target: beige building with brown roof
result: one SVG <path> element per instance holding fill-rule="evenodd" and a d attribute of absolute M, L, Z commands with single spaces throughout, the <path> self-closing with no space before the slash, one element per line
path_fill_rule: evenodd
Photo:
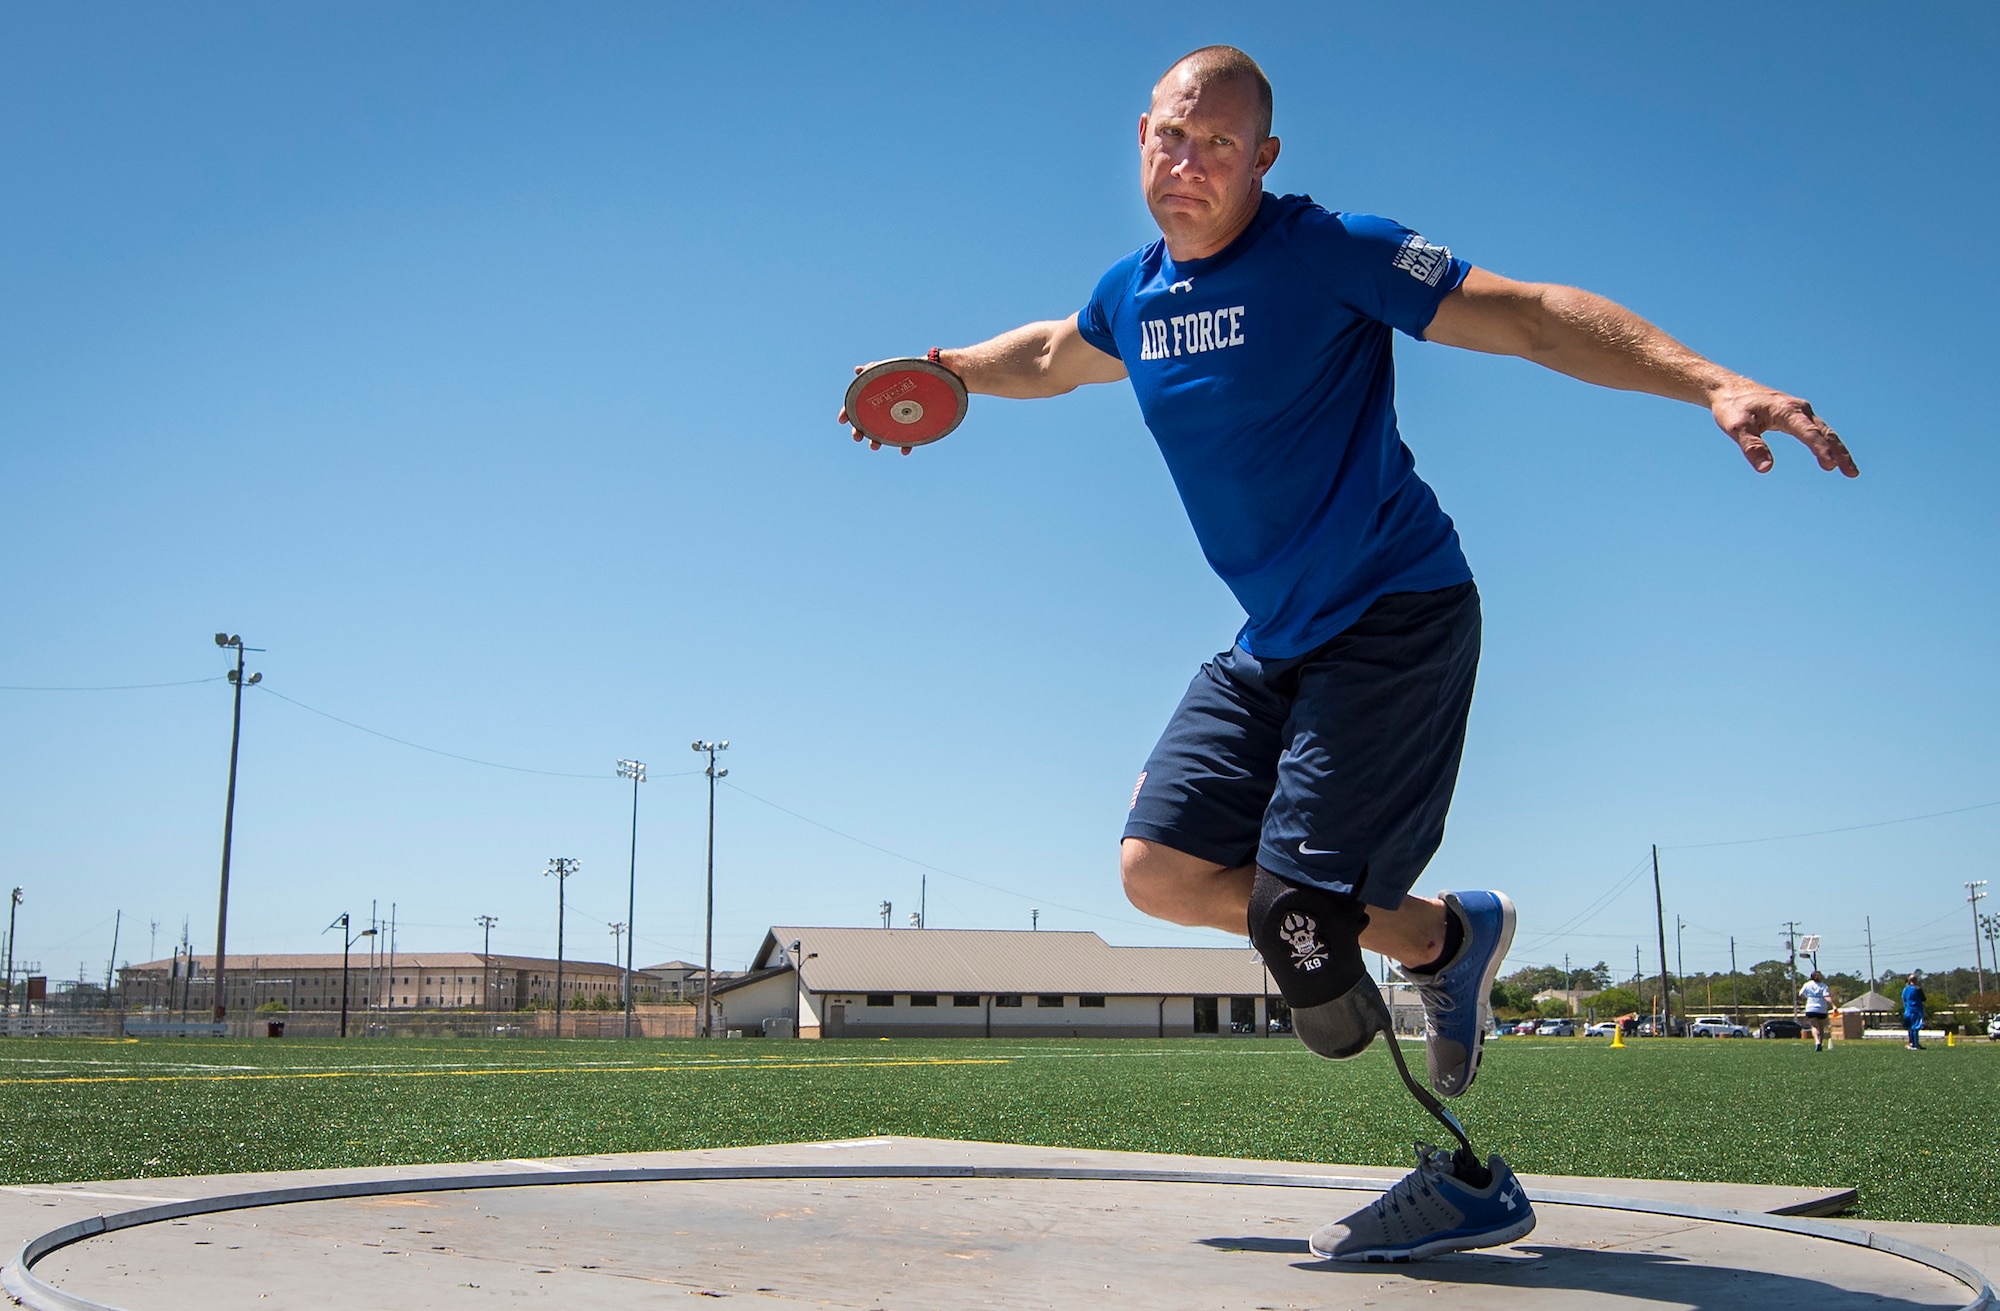
<path fill-rule="evenodd" d="M 1258 1035 L 1289 1029 L 1288 1012 L 1255 951 L 1248 947 L 1124 947 L 1107 944 L 1094 932 L 793 927 L 770 929 L 748 973 L 715 987 L 716 1029 L 816 1037 L 1145 1037 Z M 1401 989 L 1383 988 L 1403 1025 L 1411 1001 Z"/>

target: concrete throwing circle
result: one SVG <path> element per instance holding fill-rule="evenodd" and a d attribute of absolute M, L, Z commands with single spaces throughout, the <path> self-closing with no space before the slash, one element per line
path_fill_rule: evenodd
<path fill-rule="evenodd" d="M 173 1311 L 177 1308 L 471 1305 L 476 1298 L 552 1297 L 579 1311 L 686 1294 L 863 1307 L 1142 1305 L 1147 1308 L 1439 1304 L 1440 1292 L 1477 1307 L 1814 1307 L 1994 1308 L 1993 1294 L 1978 1271 L 1938 1252 L 1835 1223 L 1580 1193 L 1537 1193 L 1538 1230 L 1514 1246 L 1402 1265 L 1325 1263 L 1309 1254 L 1303 1235 L 1384 1190 L 1381 1179 L 1221 1171 L 967 1165 L 802 1166 L 775 1165 L 604 1169 L 336 1183 L 202 1198 L 93 1217 L 34 1238 L 0 1274 L 8 1294 L 33 1311 Z"/>

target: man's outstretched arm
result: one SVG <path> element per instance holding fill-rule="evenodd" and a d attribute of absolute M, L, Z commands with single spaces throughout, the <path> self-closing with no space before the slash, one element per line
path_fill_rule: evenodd
<path fill-rule="evenodd" d="M 1822 469 L 1858 477 L 1858 467 L 1837 434 L 1819 418 L 1807 401 L 1759 384 L 1708 360 L 1627 309 L 1592 293 L 1560 285 L 1517 282 L 1476 268 L 1441 303 L 1424 335 L 1427 340 L 1486 353 L 1514 355 L 1599 386 L 1645 392 L 1706 407 L 1759 473 L 1769 471 L 1774 461 L 1765 433 L 1787 432 L 1812 450 Z"/>
<path fill-rule="evenodd" d="M 1021 399 L 1060 396 L 1084 384 L 1117 382 L 1127 377 L 1123 362 L 1091 345 L 1079 332 L 1075 314 L 1066 319 L 1028 324 L 969 347 L 940 351 L 939 362 L 959 375 L 969 392 Z M 868 440 L 859 429 L 852 429 L 854 441 Z M 844 407 L 837 422 L 848 423 Z M 880 444 L 870 441 L 871 449 L 879 449 Z M 869 366 L 857 366 L 857 374 Z"/>

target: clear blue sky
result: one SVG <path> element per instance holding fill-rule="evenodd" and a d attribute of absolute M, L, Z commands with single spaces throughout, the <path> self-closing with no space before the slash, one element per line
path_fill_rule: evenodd
<path fill-rule="evenodd" d="M 1240 43 L 1273 75 L 1284 151 L 1271 185 L 1403 220 L 1483 267 L 1608 293 L 1732 366 L 1810 397 L 1850 441 L 1864 477 L 1845 483 L 1791 448 L 1759 479 L 1698 410 L 1589 389 L 1520 364 L 1399 341 L 1403 431 L 1461 531 L 1486 601 L 1486 656 L 1448 841 L 1421 887 L 1504 887 L 1523 911 L 1515 963 L 1630 961 L 1652 934 L 1649 878 L 1554 937 L 1662 843 L 1668 916 L 1684 915 L 1689 970 L 1772 956 L 1784 919 L 1825 935 L 1827 966 L 1860 970 L 1868 916 L 1882 969 L 1970 962 L 1963 880 L 1994 875 L 2000 807 L 1820 838 L 1703 848 L 2000 801 L 1996 740 L 1994 146 L 2000 23 L 1990 6 L 1386 7 L 1280 5 L 1218 18 L 1215 7 L 447 5 L 12 6 L 0 12 L 0 602 L 0 685 L 40 687 L 168 682 L 220 675 L 215 629 L 242 633 L 270 690 L 383 733 L 468 757 L 590 779 L 507 772 L 393 745 L 256 691 L 246 698 L 231 953 L 312 949 L 332 916 L 397 902 L 405 950 L 476 947 L 475 913 L 498 914 L 497 950 L 553 951 L 552 855 L 575 856 L 571 954 L 610 955 L 606 920 L 623 919 L 629 791 L 611 776 L 620 755 L 649 761 L 640 821 L 639 957 L 699 957 L 704 795 L 691 738 L 731 738 L 719 808 L 717 960 L 742 965 L 770 922 L 872 924 L 879 900 L 914 909 L 921 868 L 774 810 L 766 801 L 929 865 L 932 925 L 1093 928 L 1115 942 L 1225 942 L 1142 919 L 1117 891 L 1115 845 L 1134 774 L 1194 667 L 1229 641 L 1241 615 L 1206 567 L 1125 387 L 1032 404 L 982 400 L 952 441 L 908 459 L 864 455 L 830 422 L 851 364 L 1070 313 L 1110 262 L 1153 236 L 1136 187 L 1135 120 L 1161 67 L 1199 43 Z M 166 952 L 185 915 L 210 950 L 229 724 L 226 683 L 119 692 L 0 692 L 0 859 L 26 893 L 18 953 L 61 977 L 104 968 L 114 909 L 127 913 L 124 959 Z"/>

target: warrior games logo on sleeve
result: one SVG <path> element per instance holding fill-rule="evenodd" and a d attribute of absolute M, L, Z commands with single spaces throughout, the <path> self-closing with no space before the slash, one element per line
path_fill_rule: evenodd
<path fill-rule="evenodd" d="M 1451 253 L 1448 247 L 1433 245 L 1417 234 L 1411 233 L 1405 239 L 1392 261 L 1392 267 L 1406 272 L 1419 281 L 1435 288 L 1451 263 Z"/>

